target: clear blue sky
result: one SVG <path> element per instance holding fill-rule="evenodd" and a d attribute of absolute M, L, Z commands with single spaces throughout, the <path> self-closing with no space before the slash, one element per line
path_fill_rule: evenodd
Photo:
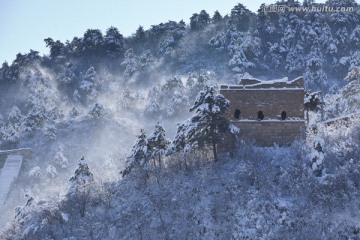
<path fill-rule="evenodd" d="M 223 15 L 228 14 L 239 1 L 255 13 L 262 2 L 274 4 L 275 0 L 182 0 L 0 0 L 0 63 L 7 61 L 10 63 L 14 60 L 17 53 L 27 53 L 31 49 L 39 51 L 41 55 L 49 53 L 43 40 L 48 37 L 64 42 L 71 39 L 75 36 L 81 37 L 87 29 L 100 29 L 104 34 L 108 27 L 113 26 L 117 27 L 124 36 L 128 36 L 134 33 L 140 24 L 146 29 L 153 25 L 170 20 L 178 21 L 183 20 L 188 24 L 190 16 L 194 13 L 198 13 L 204 8 L 211 16 L 216 9 Z"/>

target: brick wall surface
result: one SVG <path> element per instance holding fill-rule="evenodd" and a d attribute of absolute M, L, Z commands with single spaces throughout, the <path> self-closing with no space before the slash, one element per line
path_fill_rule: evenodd
<path fill-rule="evenodd" d="M 236 126 L 240 129 L 239 137 L 254 140 L 261 146 L 271 146 L 275 143 L 282 145 L 290 145 L 295 139 L 304 137 L 305 133 L 304 113 L 304 82 L 302 77 L 289 81 L 278 80 L 270 81 L 262 81 L 255 79 L 241 79 L 238 85 L 221 85 L 220 92 L 224 97 L 230 101 L 230 110 L 226 115 L 232 122 Z M 225 145 L 231 148 L 236 140 L 230 136 L 227 136 Z M 265 119 L 261 121 L 257 120 L 259 111 L 262 111 Z M 286 111 L 286 119 L 281 121 L 281 112 Z M 235 118 L 235 110 L 240 110 L 239 118 Z"/>
<path fill-rule="evenodd" d="M 221 89 L 220 92 L 224 97 L 230 101 L 230 109 L 228 116 L 230 119 L 234 119 L 234 113 L 236 109 L 241 110 L 240 119 L 257 119 L 257 115 L 258 111 L 262 111 L 264 113 L 265 119 L 280 119 L 281 111 L 286 111 L 287 117 L 290 118 L 297 118 L 304 119 L 304 113 L 303 107 L 304 101 L 304 90 L 300 88 L 298 89 L 265 89 L 237 90 Z"/>
<path fill-rule="evenodd" d="M 295 139 L 303 138 L 305 133 L 305 121 L 239 121 L 237 122 L 231 122 L 240 129 L 238 136 L 240 138 L 254 140 L 261 146 L 273 146 L 274 142 L 282 146 L 287 146 L 291 144 Z M 232 141 L 229 137 L 226 141 Z"/>

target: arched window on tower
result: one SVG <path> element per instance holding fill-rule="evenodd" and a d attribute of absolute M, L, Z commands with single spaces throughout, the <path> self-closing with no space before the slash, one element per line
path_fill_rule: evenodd
<path fill-rule="evenodd" d="M 259 120 L 263 120 L 264 119 L 264 115 L 262 111 L 258 111 L 258 114 L 257 119 Z"/>
<path fill-rule="evenodd" d="M 234 118 L 239 119 L 240 117 L 241 111 L 238 109 L 236 109 L 234 113 Z"/>
<path fill-rule="evenodd" d="M 281 119 L 284 120 L 285 120 L 287 116 L 286 111 L 282 111 L 281 114 Z"/>

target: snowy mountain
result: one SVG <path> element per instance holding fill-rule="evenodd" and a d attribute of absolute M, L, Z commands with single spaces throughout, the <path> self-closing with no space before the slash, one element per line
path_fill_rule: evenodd
<path fill-rule="evenodd" d="M 49 55 L 41 56 L 33 50 L 26 54 L 19 53 L 11 64 L 5 62 L 0 69 L 0 149 L 31 148 L 33 158 L 23 162 L 21 173 L 1 210 L 0 239 L 277 239 L 360 239 L 359 183 L 360 127 L 358 119 L 360 95 L 360 5 L 353 0 L 329 0 L 322 5 L 309 0 L 301 3 L 289 0 L 276 3 L 289 8 L 306 7 L 345 7 L 353 10 L 346 12 L 297 11 L 265 12 L 262 4 L 257 13 L 250 12 L 243 4 L 237 4 L 225 17 L 216 11 L 212 17 L 204 10 L 191 16 L 190 23 L 169 21 L 144 29 L 141 25 L 131 37 L 123 37 L 116 27 L 111 27 L 104 33 L 96 29 L 89 29 L 82 35 L 64 43 L 50 38 L 44 40 L 50 51 Z M 233 153 L 216 152 L 216 146 L 227 132 L 235 130 L 222 115 L 230 103 L 215 91 L 220 83 L 235 84 L 244 76 L 266 80 L 278 78 L 304 76 L 307 93 L 304 100 L 304 109 L 307 117 L 307 138 L 294 142 L 291 146 L 262 148 L 251 142 L 242 139 Z"/>

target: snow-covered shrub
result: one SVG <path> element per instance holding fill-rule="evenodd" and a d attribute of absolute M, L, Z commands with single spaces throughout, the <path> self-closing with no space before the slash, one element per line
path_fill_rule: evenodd
<path fill-rule="evenodd" d="M 54 139 L 55 141 L 56 135 L 56 127 L 53 125 L 49 125 L 45 127 L 44 132 L 44 137 L 45 135 L 48 139 L 53 141 Z"/>
<path fill-rule="evenodd" d="M 67 159 L 63 154 L 63 148 L 60 146 L 59 146 L 55 154 L 54 159 L 55 164 L 61 168 L 61 169 L 65 169 L 68 168 L 69 164 L 68 160 Z"/>
<path fill-rule="evenodd" d="M 131 76 L 135 73 L 136 73 L 139 67 L 138 61 L 138 57 L 135 54 L 132 48 L 129 48 L 124 54 L 125 59 L 124 60 L 121 64 L 121 65 L 125 66 L 125 70 L 124 72 L 125 76 Z"/>
<path fill-rule="evenodd" d="M 36 167 L 31 168 L 29 172 L 29 177 L 31 177 L 37 180 L 38 179 L 40 179 L 42 172 L 40 167 L 38 166 L 34 166 Z"/>
<path fill-rule="evenodd" d="M 311 161 L 311 168 L 315 175 L 315 176 L 319 177 L 324 175 L 325 174 L 324 161 L 324 150 L 323 152 L 324 141 L 323 139 L 317 136 L 313 141 L 313 148 L 311 151 L 310 157 Z"/>
<path fill-rule="evenodd" d="M 45 177 L 46 177 L 51 179 L 56 177 L 58 175 L 57 171 L 55 167 L 49 164 L 46 168 L 45 172 L 46 170 Z"/>
<path fill-rule="evenodd" d="M 88 114 L 92 117 L 96 119 L 98 119 L 106 117 L 108 114 L 109 116 L 109 112 L 103 105 L 99 103 L 96 103 L 90 107 L 90 110 Z"/>
<path fill-rule="evenodd" d="M 69 112 L 68 116 L 69 116 L 70 119 L 73 119 L 79 116 L 80 114 L 80 110 L 74 106 L 73 106 Z"/>

